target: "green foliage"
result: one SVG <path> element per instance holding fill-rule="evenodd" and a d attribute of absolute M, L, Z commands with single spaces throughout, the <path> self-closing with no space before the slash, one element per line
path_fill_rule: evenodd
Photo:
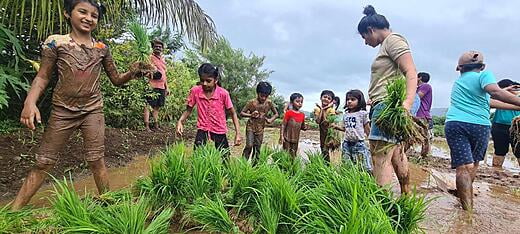
<path fill-rule="evenodd" d="M 159 206 L 166 204 L 171 204 L 175 207 L 187 200 L 185 196 L 189 181 L 188 178 L 188 171 L 189 169 L 186 160 L 186 148 L 181 144 L 176 144 L 161 152 L 159 156 L 151 162 L 151 166 L 150 175 L 146 178 L 137 181 L 136 186 L 139 193 L 148 196 L 153 196 L 154 205 Z"/>
<path fill-rule="evenodd" d="M 172 32 L 171 28 L 169 27 L 164 28 L 160 26 L 151 31 L 149 35 L 150 40 L 157 39 L 161 40 L 164 43 L 165 47 L 163 53 L 166 55 L 173 55 L 174 53 L 186 48 L 185 42 L 184 42 L 182 34 L 176 32 Z"/>
<path fill-rule="evenodd" d="M 197 69 L 201 63 L 208 62 L 217 66 L 223 69 L 221 80 L 222 87 L 229 91 L 233 103 L 236 109 L 240 111 L 249 100 L 256 97 L 256 86 L 258 82 L 266 80 L 273 71 L 263 68 L 265 57 L 256 55 L 252 53 L 247 54 L 241 49 L 236 49 L 232 48 L 230 43 L 225 38 L 221 38 L 214 47 L 205 52 L 200 49 L 196 50 L 191 50 L 186 52 L 186 60 L 192 69 Z"/>
<path fill-rule="evenodd" d="M 228 163 L 222 164 L 218 158 L 224 156 L 210 145 L 195 150 L 192 156 L 183 157 L 188 169 L 186 177 L 189 182 L 170 189 L 184 192 L 185 201 L 177 206 L 182 212 L 184 223 L 194 223 L 206 231 L 219 232 L 237 232 L 237 227 L 242 228 L 238 219 L 230 218 L 231 207 L 239 208 L 237 215 L 247 217 L 253 228 L 260 232 L 273 233 L 306 233 L 310 232 L 331 233 L 407 233 L 419 231 L 418 223 L 424 218 L 424 211 L 428 203 L 423 196 L 414 195 L 397 198 L 385 188 L 380 188 L 372 177 L 360 167 L 349 163 L 336 167 L 327 166 L 319 152 L 310 156 L 310 161 L 304 168 L 299 160 L 287 160 L 288 155 L 277 150 L 262 148 L 257 165 L 253 166 L 242 158 L 232 158 Z M 175 151 L 181 151 L 182 145 L 175 145 Z M 163 167 L 162 170 L 178 170 L 174 168 Z"/>
<path fill-rule="evenodd" d="M 27 232 L 31 230 L 34 225 L 38 223 L 38 222 L 33 216 L 34 211 L 29 209 L 25 209 L 18 211 L 10 211 L 8 205 L 0 208 L 0 233 L 18 233 Z"/>
<path fill-rule="evenodd" d="M 202 225 L 202 230 L 211 232 L 226 233 L 239 233 L 238 228 L 233 222 L 230 217 L 227 211 L 221 198 L 218 196 L 212 200 L 206 197 L 196 200 L 194 204 L 187 207 L 185 219 L 194 221 Z"/>
<path fill-rule="evenodd" d="M 151 90 L 146 78 L 130 81 L 122 87 L 118 87 L 112 84 L 106 75 L 107 74 L 102 73 L 101 85 L 104 104 L 104 112 L 107 125 L 114 127 L 123 127 L 136 128 L 142 125 L 142 117 L 145 104 L 144 96 L 152 91 Z M 111 45 L 111 51 L 115 62 L 118 67 L 120 72 L 128 70 L 128 66 L 133 62 L 138 60 L 137 57 L 139 53 L 136 49 L 135 43 L 131 41 L 118 44 Z"/>
<path fill-rule="evenodd" d="M 137 57 L 138 61 L 143 61 L 147 63 L 149 63 L 150 62 L 149 57 L 152 51 L 152 50 L 149 38 L 147 32 L 146 28 L 144 26 L 137 22 L 131 22 L 128 27 L 135 41 L 134 41 L 138 55 Z"/>
<path fill-rule="evenodd" d="M 165 208 L 153 215 L 149 201 L 143 197 L 138 198 L 136 202 L 128 196 L 119 197 L 122 199 L 116 199 L 113 204 L 108 204 L 104 202 L 100 202 L 88 196 L 82 199 L 78 195 L 66 179 L 56 182 L 54 191 L 55 197 L 52 202 L 54 213 L 57 219 L 56 224 L 63 233 L 129 233 L 168 233 L 169 225 L 169 221 L 173 214 L 173 209 L 169 208 Z M 149 221 L 152 216 L 154 217 Z"/>
<path fill-rule="evenodd" d="M 393 77 L 391 82 L 386 87 L 387 95 L 383 101 L 385 106 L 375 121 L 375 122 L 380 129 L 388 135 L 393 136 L 399 140 L 411 145 L 422 142 L 426 136 L 423 135 L 419 121 L 415 121 L 407 110 L 403 108 L 403 103 L 406 97 L 406 82 L 404 76 L 398 75 Z"/>
<path fill-rule="evenodd" d="M 19 99 L 23 91 L 28 90 L 28 83 L 23 78 L 23 74 L 25 71 L 20 64 L 20 60 L 26 59 L 22 48 L 22 43 L 15 35 L 15 34 L 4 25 L 0 23 L 0 99 L 0 110 L 8 106 L 9 97 L 8 93 L 8 89 L 12 89 Z"/>
<path fill-rule="evenodd" d="M 18 122 L 13 120 L 7 119 L 3 120 L 0 120 L 0 134 L 4 134 L 13 132 L 21 128 L 23 126 Z"/>
<path fill-rule="evenodd" d="M 170 122 L 175 121 L 180 118 L 181 115 L 186 108 L 186 98 L 188 95 L 191 88 L 197 83 L 198 79 L 194 71 L 187 67 L 185 63 L 179 61 L 173 62 L 168 60 L 167 71 L 167 80 L 169 88 L 170 94 L 166 98 L 165 106 L 162 107 L 160 113 L 160 119 L 164 121 L 168 121 Z"/>
<path fill-rule="evenodd" d="M 444 127 L 446 119 L 446 116 L 440 116 L 442 117 L 437 116 L 433 116 L 432 118 L 434 126 L 433 125 L 433 130 L 434 136 L 439 137 L 445 137 Z"/>

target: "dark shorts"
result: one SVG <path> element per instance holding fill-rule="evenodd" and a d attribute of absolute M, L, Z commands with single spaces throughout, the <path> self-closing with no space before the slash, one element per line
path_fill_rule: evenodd
<path fill-rule="evenodd" d="M 165 102 L 166 94 L 166 89 L 154 88 L 152 92 L 148 95 L 147 94 L 145 98 L 147 102 L 151 107 L 160 107 L 164 106 Z"/>
<path fill-rule="evenodd" d="M 451 161 L 451 167 L 456 168 L 466 164 L 470 164 L 481 161 L 484 159 L 488 144 L 490 132 L 490 126 L 454 121 L 448 121 L 445 126 L 445 131 L 446 139 L 450 149 Z"/>
<path fill-rule="evenodd" d="M 226 134 L 218 134 L 205 131 L 199 129 L 196 134 L 195 141 L 195 147 L 201 146 L 206 144 L 209 136 L 210 140 L 214 142 L 217 149 L 227 149 L 230 147 L 229 146 Z"/>
<path fill-rule="evenodd" d="M 509 150 L 509 146 L 511 145 L 515 157 L 520 158 L 520 147 L 517 147 L 517 141 L 515 137 L 511 135 L 509 130 L 511 125 L 500 124 L 498 123 L 493 123 L 492 126 L 491 133 L 493 141 L 495 155 L 501 156 L 505 156 Z"/>

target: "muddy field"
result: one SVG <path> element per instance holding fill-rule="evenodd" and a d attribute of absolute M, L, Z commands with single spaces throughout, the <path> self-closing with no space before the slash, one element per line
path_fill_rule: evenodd
<path fill-rule="evenodd" d="M 0 200 L 5 200 L 13 197 L 21 185 L 25 177 L 34 164 L 34 156 L 38 149 L 40 139 L 42 134 L 42 130 L 32 132 L 26 129 L 22 129 L 16 132 L 0 136 Z M 175 140 L 174 130 L 168 128 L 150 133 L 143 131 L 107 128 L 105 132 L 105 159 L 109 168 L 114 168 L 126 166 L 136 155 L 150 155 Z M 84 154 L 81 135 L 77 131 L 65 145 L 58 162 L 51 173 L 54 177 L 61 178 L 65 175 L 71 174 L 75 177 L 81 177 L 89 174 L 88 166 L 82 157 Z"/>
<path fill-rule="evenodd" d="M 519 176 L 520 170 L 515 160 L 509 156 L 504 169 L 494 169 L 485 164 L 490 164 L 490 158 L 479 170 L 475 185 L 475 209 L 473 214 L 463 211 L 457 200 L 448 190 L 454 189 L 455 174 L 453 170 L 449 168 L 449 152 L 444 139 L 436 139 L 432 151 L 432 156 L 425 158 L 418 157 L 412 150 L 409 154 L 411 165 L 411 180 L 418 192 L 425 195 L 432 200 L 427 212 L 427 218 L 421 225 L 427 233 L 520 233 L 520 180 Z M 111 188 L 116 189 L 129 186 L 138 178 L 148 173 L 148 156 L 175 140 L 172 130 L 150 133 L 139 131 L 112 129 L 107 129 L 106 154 L 111 182 Z M 31 165 L 39 134 L 32 138 L 29 131 L 23 131 L 19 133 L 4 136 L 0 136 L 0 151 L 9 153 L 3 154 L 0 163 L 0 191 L 3 195 L 0 203 L 4 204 L 8 202 L 19 187 L 22 179 Z M 87 192 L 96 193 L 94 181 L 88 174 L 86 165 L 71 155 L 81 155 L 81 137 L 75 136 L 67 146 L 53 174 L 59 176 L 70 171 L 75 178 L 75 187 L 80 193 Z M 299 152 L 305 158 L 306 152 L 319 150 L 319 137 L 317 131 L 307 131 L 302 133 Z M 32 199 L 31 204 L 37 207 L 46 206 L 51 187 L 47 185 Z M 277 147 L 278 129 L 266 129 L 265 140 L 266 145 Z M 240 155 L 243 146 L 231 147 L 232 155 Z M 335 152 L 332 157 L 333 163 L 340 163 L 341 159 L 339 152 Z M 190 144 L 193 135 L 184 139 Z M 487 155 L 492 155 L 491 147 Z M 228 139 L 233 140 L 232 133 Z M 397 184 L 393 190 L 398 191 Z"/>

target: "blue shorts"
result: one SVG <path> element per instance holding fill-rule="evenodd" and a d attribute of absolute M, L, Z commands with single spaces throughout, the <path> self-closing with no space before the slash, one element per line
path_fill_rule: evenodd
<path fill-rule="evenodd" d="M 375 123 L 385 106 L 382 102 L 379 102 L 379 103 L 372 107 L 371 112 L 372 113 L 370 117 L 371 121 L 371 126 L 370 133 L 368 138 L 369 140 L 373 140 L 382 141 L 395 144 L 396 142 L 397 144 L 397 140 L 395 137 L 388 135 L 384 133 L 379 129 Z"/>
<path fill-rule="evenodd" d="M 365 143 L 364 141 L 352 142 L 347 141 L 343 141 L 342 147 L 342 151 L 343 157 L 345 161 L 352 161 L 352 162 L 357 164 L 358 163 L 362 164 L 365 169 L 369 171 L 372 171 L 371 161 L 371 157 L 369 149 Z"/>
<path fill-rule="evenodd" d="M 486 125 L 475 124 L 456 121 L 448 121 L 445 125 L 445 131 L 446 139 L 450 149 L 451 163 L 451 168 L 456 168 L 463 165 L 470 164 L 481 161 L 484 159 L 486 151 L 487 150 L 491 127 Z"/>

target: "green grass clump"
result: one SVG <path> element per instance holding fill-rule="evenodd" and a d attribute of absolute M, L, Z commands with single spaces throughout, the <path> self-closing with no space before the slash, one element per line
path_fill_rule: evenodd
<path fill-rule="evenodd" d="M 89 196 L 82 198 L 76 193 L 69 182 L 65 178 L 63 181 L 59 181 L 55 184 L 54 189 L 55 196 L 52 200 L 53 213 L 56 217 L 55 227 L 64 233 L 132 233 L 136 234 L 141 233 L 168 233 L 169 226 L 169 222 L 173 214 L 173 209 L 165 207 L 156 214 L 151 209 L 150 202 L 142 196 L 136 199 L 130 199 L 126 196 L 114 196 L 122 199 L 110 199 L 115 203 L 111 204 L 97 200 Z"/>
<path fill-rule="evenodd" d="M 150 61 L 149 57 L 152 51 L 151 44 L 146 28 L 141 24 L 137 22 L 131 22 L 129 25 L 129 29 L 131 33 L 135 40 L 136 48 L 139 53 L 138 56 L 138 61 L 143 61 L 141 62 L 149 63 Z"/>
<path fill-rule="evenodd" d="M 329 149 L 333 150 L 337 150 L 341 145 L 341 137 L 339 132 L 333 128 L 328 126 L 325 141 L 325 146 Z M 337 116 L 335 115 L 329 115 L 326 120 L 329 126 L 338 122 L 337 120 Z"/>
<path fill-rule="evenodd" d="M 187 207 L 185 211 L 186 215 L 184 220 L 189 220 L 194 221 L 202 225 L 200 228 L 205 231 L 213 232 L 228 233 L 239 233 L 238 227 L 234 224 L 229 215 L 220 196 L 217 196 L 212 200 L 206 197 L 196 200 L 194 204 Z"/>
<path fill-rule="evenodd" d="M 391 82 L 386 87 L 387 95 L 383 101 L 385 106 L 375 121 L 379 129 L 386 134 L 394 137 L 399 141 L 411 145 L 423 142 L 426 137 L 421 129 L 426 127 L 421 122 L 416 119 L 403 107 L 403 103 L 406 98 L 406 79 L 401 75 L 393 77 Z"/>

